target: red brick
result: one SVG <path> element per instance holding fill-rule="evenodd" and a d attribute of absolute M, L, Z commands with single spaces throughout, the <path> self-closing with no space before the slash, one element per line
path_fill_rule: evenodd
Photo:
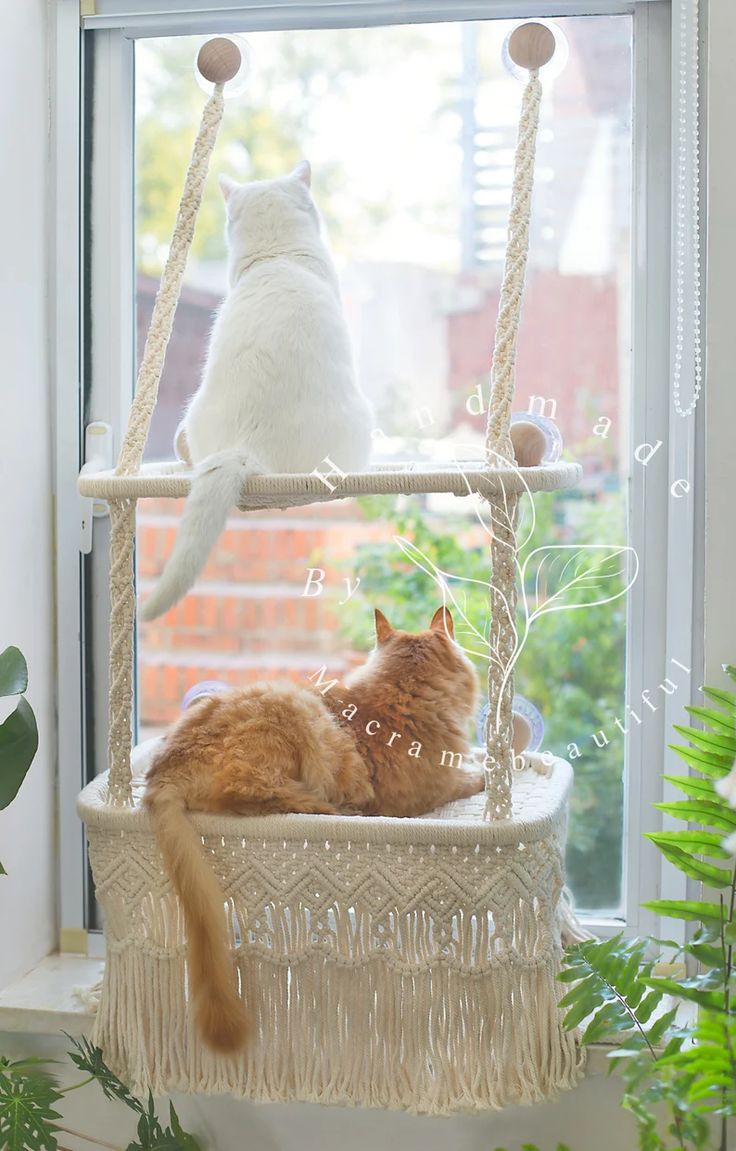
<path fill-rule="evenodd" d="M 242 601 L 241 614 L 241 628 L 247 631 L 255 629 L 258 625 L 260 621 L 260 602 L 254 599 L 245 599 Z"/>
<path fill-rule="evenodd" d="M 305 629 L 314 630 L 318 627 L 319 609 L 317 605 L 317 597 L 307 597 L 304 601 L 304 623 Z"/>
<path fill-rule="evenodd" d="M 283 617 L 283 626 L 290 629 L 295 629 L 298 627 L 300 614 L 300 606 L 299 599 L 294 599 L 286 600 L 284 604 Z"/>
<path fill-rule="evenodd" d="M 163 697 L 166 701 L 170 702 L 178 698 L 179 694 L 177 669 L 173 667 L 168 667 L 164 669 Z"/>
<path fill-rule="evenodd" d="M 206 594 L 198 596 L 199 604 L 198 621 L 201 627 L 211 630 L 216 629 L 218 624 L 218 597 L 213 594 Z"/>
<path fill-rule="evenodd" d="M 297 534 L 289 530 L 277 530 L 271 532 L 271 548 L 273 556 L 280 561 L 288 560 L 291 554 L 291 539 L 292 535 Z"/>
<path fill-rule="evenodd" d="M 227 598 L 222 601 L 221 608 L 221 616 L 222 628 L 229 633 L 234 635 L 237 631 L 238 627 L 238 602 L 233 598 Z"/>
<path fill-rule="evenodd" d="M 268 629 L 273 629 L 277 628 L 279 621 L 279 615 L 278 606 L 272 599 L 265 599 L 262 604 L 261 622 L 262 626 Z"/>

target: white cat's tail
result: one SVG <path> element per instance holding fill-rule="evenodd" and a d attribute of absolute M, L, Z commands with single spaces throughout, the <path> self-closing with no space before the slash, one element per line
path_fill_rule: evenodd
<path fill-rule="evenodd" d="M 188 591 L 205 565 L 212 549 L 223 529 L 230 509 L 237 503 L 243 480 L 249 475 L 260 474 L 261 470 L 241 453 L 222 452 L 207 458 L 199 467 L 192 484 L 172 552 L 154 589 L 139 611 L 139 618 L 144 621 L 154 620 L 179 601 Z"/>

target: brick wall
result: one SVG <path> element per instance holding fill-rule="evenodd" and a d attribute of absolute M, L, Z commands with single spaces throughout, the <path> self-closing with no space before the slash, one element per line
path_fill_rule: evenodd
<path fill-rule="evenodd" d="M 243 684 L 260 679 L 289 679 L 301 683 L 324 662 L 338 676 L 364 657 L 348 650 L 339 628 L 339 601 L 346 596 L 345 578 L 352 575 L 348 561 L 359 542 L 389 538 L 392 530 L 390 523 L 362 520 L 357 506 L 348 501 L 281 512 L 233 513 L 192 593 L 157 621 L 141 626 L 139 638 L 139 722 L 144 731 L 164 726 L 176 717 L 185 691 L 203 679 L 219 679 L 231 684 Z M 150 500 L 139 503 L 137 559 L 139 591 L 143 597 L 151 587 L 172 547 L 182 506 L 180 501 Z M 327 572 L 321 595 L 304 596 L 309 567 L 320 567 Z"/>

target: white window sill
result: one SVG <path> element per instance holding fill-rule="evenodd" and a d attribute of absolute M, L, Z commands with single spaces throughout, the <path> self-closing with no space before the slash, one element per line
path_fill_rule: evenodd
<path fill-rule="evenodd" d="M 19 980 L 0 991 L 0 1032 L 48 1034 L 64 1031 L 74 1036 L 84 1034 L 90 1029 L 94 1016 L 77 995 L 77 990 L 91 988 L 102 978 L 105 961 L 72 954 L 55 954 L 46 958 Z"/>

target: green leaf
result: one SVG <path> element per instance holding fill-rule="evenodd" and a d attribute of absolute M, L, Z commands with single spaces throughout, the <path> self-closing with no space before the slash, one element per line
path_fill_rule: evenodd
<path fill-rule="evenodd" d="M 713 782 L 709 779 L 705 779 L 689 776 L 678 776 L 664 775 L 663 779 L 672 784 L 685 794 L 695 798 L 701 798 L 707 800 L 714 800 L 716 796 Z"/>
<path fill-rule="evenodd" d="M 736 753 L 736 735 L 725 736 L 676 724 L 672 727 L 698 749 L 724 756 L 730 756 L 732 760 Z"/>
<path fill-rule="evenodd" d="M 660 899 L 646 902 L 642 905 L 645 909 L 653 911 L 660 915 L 670 918 L 696 922 L 722 922 L 722 913 L 720 904 L 697 901 L 671 900 Z"/>
<path fill-rule="evenodd" d="M 653 804 L 658 810 L 689 822 L 699 823 L 709 826 L 719 827 L 729 832 L 736 829 L 736 812 L 724 804 L 702 800 L 684 800 Z"/>
<path fill-rule="evenodd" d="M 657 1046 L 661 1041 L 665 1034 L 669 1031 L 673 1024 L 677 1015 L 678 1009 L 675 1007 L 658 1018 L 649 1029 L 648 1033 L 648 1039 L 653 1046 Z"/>
<path fill-rule="evenodd" d="M 17 647 L 11 646 L 0 653 L 0 697 L 6 697 L 21 694 L 27 690 L 28 682 L 28 673 L 25 658 Z"/>
<path fill-rule="evenodd" d="M 170 1121 L 172 1132 L 178 1141 L 178 1145 L 182 1151 L 201 1151 L 201 1145 L 195 1137 L 181 1128 L 179 1118 L 172 1102 L 170 1104 Z"/>
<path fill-rule="evenodd" d="M 713 944 L 693 942 L 685 945 L 685 950 L 695 958 L 700 963 L 709 967 L 720 968 L 723 962 L 723 953 L 721 948 Z"/>
<path fill-rule="evenodd" d="M 599 992 L 591 992 L 589 995 L 573 1004 L 565 1016 L 563 1023 L 564 1029 L 568 1031 L 575 1029 L 587 1017 L 597 1008 L 603 1003 L 603 995 Z"/>
<path fill-rule="evenodd" d="M 25 698 L 21 697 L 15 709 L 0 726 L 0 810 L 6 808 L 15 797 L 34 758 L 38 745 L 38 732 L 34 713 Z"/>
<path fill-rule="evenodd" d="M 726 755 L 715 755 L 711 753 L 707 753 L 697 749 L 687 748 L 680 745 L 671 744 L 667 746 L 676 753 L 683 761 L 703 774 L 716 778 L 721 778 L 730 772 L 733 761 L 731 757 Z"/>
<path fill-rule="evenodd" d="M 717 833 L 700 830 L 679 830 L 651 833 L 645 833 L 645 837 L 658 846 L 664 846 L 675 845 L 699 855 L 704 855 L 720 859 L 727 859 L 731 857 L 722 847 L 723 836 Z"/>
<path fill-rule="evenodd" d="M 729 714 L 699 706 L 691 706 L 685 705 L 685 712 L 701 721 L 706 729 L 715 728 L 715 733 L 729 737 L 736 738 L 736 729 L 733 711 Z"/>
<path fill-rule="evenodd" d="M 624 1006 L 619 1001 L 611 1001 L 604 1005 L 595 1015 L 586 1028 L 581 1038 L 581 1044 L 589 1045 L 630 1030 L 634 1027 L 634 1022 Z"/>
<path fill-rule="evenodd" d="M 5 1151 L 56 1151 L 57 1143 L 56 1137 L 57 1125 L 55 1121 L 62 1117 L 52 1107 L 62 1097 L 48 1079 L 38 1074 L 30 1075 L 22 1070 L 14 1071 L 11 1065 L 6 1064 L 0 1071 L 0 1146 Z"/>
<path fill-rule="evenodd" d="M 601 990 L 601 982 L 598 973 L 589 971 L 587 975 L 583 978 L 579 975 L 578 980 L 575 984 L 559 1001 L 559 1006 L 565 1008 L 573 1005 L 581 1001 L 586 1001 L 590 1000 L 591 995 L 600 994 Z"/>
<path fill-rule="evenodd" d="M 693 981 L 687 980 L 681 982 L 671 979 L 659 977 L 651 977 L 646 980 L 648 986 L 657 991 L 694 1002 L 706 1009 L 716 1011 L 722 1010 L 723 1002 L 722 992 L 713 992 L 704 990 L 692 985 Z"/>
<path fill-rule="evenodd" d="M 705 686 L 702 689 L 703 695 L 707 698 L 712 700 L 728 711 L 736 713 L 736 695 L 726 690 Z"/>
<path fill-rule="evenodd" d="M 664 857 L 686 875 L 714 887 L 723 888 L 730 886 L 731 882 L 731 871 L 702 861 L 683 849 L 670 843 L 661 842 L 657 844 Z"/>
<path fill-rule="evenodd" d="M 108 1068 L 103 1059 L 101 1050 L 93 1046 L 86 1037 L 76 1038 L 64 1033 L 73 1045 L 75 1049 L 68 1052 L 69 1057 L 78 1068 L 86 1074 L 94 1076 L 107 1099 L 120 1101 L 139 1114 L 144 1114 L 144 1108 L 141 1102 L 134 1096 L 123 1082 Z"/>
<path fill-rule="evenodd" d="M 736 681 L 736 667 L 733 665 L 727 664 L 722 665 L 723 670 L 732 680 Z"/>

